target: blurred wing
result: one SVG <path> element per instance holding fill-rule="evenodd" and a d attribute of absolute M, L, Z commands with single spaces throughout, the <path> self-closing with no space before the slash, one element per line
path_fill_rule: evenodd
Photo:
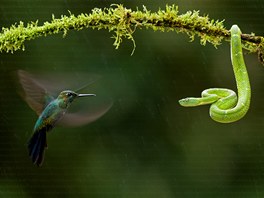
<path fill-rule="evenodd" d="M 24 99 L 31 108 L 39 115 L 41 114 L 45 107 L 50 101 L 54 99 L 41 84 L 34 79 L 33 78 L 30 74 L 25 71 L 21 70 L 20 69 L 17 73 L 19 79 L 19 83 L 20 83 L 23 89 L 23 91 L 21 94 Z"/>
<path fill-rule="evenodd" d="M 84 125 L 92 122 L 96 120 L 102 116 L 111 108 L 112 104 L 112 101 L 111 103 L 100 107 L 100 108 L 94 111 L 90 112 L 86 112 L 66 113 L 63 118 L 59 121 L 58 122 L 59 125 L 69 127 L 74 127 Z"/>
<path fill-rule="evenodd" d="M 34 74 L 37 80 L 41 85 L 45 85 L 46 90 L 52 95 L 58 95 L 61 91 L 66 90 L 72 90 L 76 92 L 77 92 L 81 89 L 88 87 L 96 81 L 101 78 L 99 75 L 82 72 L 68 72 L 50 73 L 46 73 L 42 72 L 41 74 Z"/>

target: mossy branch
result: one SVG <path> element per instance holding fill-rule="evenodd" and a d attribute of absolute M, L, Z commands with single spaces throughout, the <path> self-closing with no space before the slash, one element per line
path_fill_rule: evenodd
<path fill-rule="evenodd" d="M 20 49 L 24 50 L 25 48 L 24 41 L 35 39 L 35 38 L 59 33 L 63 31 L 63 36 L 66 36 L 67 32 L 72 29 L 77 30 L 81 30 L 85 28 L 99 29 L 106 29 L 114 33 L 113 37 L 115 40 L 113 45 L 117 48 L 121 45 L 123 37 L 133 41 L 135 50 L 135 41 L 133 37 L 134 30 L 144 28 L 162 32 L 173 31 L 187 33 L 193 41 L 196 34 L 200 39 L 201 44 L 204 45 L 208 42 L 216 46 L 220 45 L 222 40 L 229 41 L 230 39 L 230 34 L 229 30 L 224 28 L 223 21 L 211 20 L 207 15 L 203 16 L 199 16 L 199 11 L 189 11 L 184 14 L 178 14 L 178 7 L 174 5 L 167 5 L 165 10 L 160 10 L 156 12 L 152 12 L 148 10 L 144 6 L 142 11 L 138 10 L 134 11 L 126 8 L 121 5 L 113 5 L 109 8 L 102 9 L 96 8 L 93 9 L 90 14 L 81 14 L 77 16 L 69 13 L 69 16 L 63 16 L 59 19 L 56 19 L 53 15 L 51 22 L 46 22 L 42 25 L 38 26 L 38 21 L 29 23 L 25 25 L 23 22 L 13 25 L 9 28 L 2 28 L 2 32 L 0 34 L 0 51 L 13 52 Z M 252 34 L 242 34 L 243 47 L 251 52 L 258 52 L 261 61 L 263 62 L 264 42 L 264 38 L 260 36 L 256 36 Z"/>

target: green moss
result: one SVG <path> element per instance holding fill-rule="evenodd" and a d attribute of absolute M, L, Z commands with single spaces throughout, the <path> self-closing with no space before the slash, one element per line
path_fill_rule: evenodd
<path fill-rule="evenodd" d="M 52 14 L 52 19 L 50 22 L 46 22 L 42 25 L 38 25 L 38 21 L 25 24 L 22 22 L 13 25 L 9 28 L 2 28 L 2 32 L 0 34 L 0 51 L 13 52 L 20 49 L 25 50 L 24 44 L 26 40 L 34 39 L 38 37 L 61 33 L 66 37 L 68 30 L 81 30 L 85 28 L 99 29 L 106 29 L 113 33 L 114 42 L 113 44 L 117 50 L 123 39 L 128 39 L 132 41 L 134 45 L 134 50 L 136 46 L 133 34 L 136 30 L 144 28 L 165 32 L 172 31 L 186 33 L 190 38 L 192 42 L 196 36 L 198 36 L 202 45 L 204 45 L 208 42 L 216 46 L 220 45 L 223 39 L 229 42 L 230 34 L 229 30 L 225 29 L 222 21 L 212 20 L 206 15 L 200 16 L 199 11 L 189 11 L 184 14 L 179 15 L 177 6 L 173 5 L 167 5 L 165 10 L 159 10 L 156 12 L 152 12 L 144 6 L 141 12 L 138 8 L 135 12 L 120 5 L 115 4 L 108 8 L 100 9 L 95 7 L 90 14 L 81 14 L 77 16 L 74 15 L 69 12 L 69 16 L 62 16 L 57 19 Z M 264 41 L 263 37 L 258 37 L 251 35 L 243 34 L 243 47 L 252 52 L 263 51 Z"/>

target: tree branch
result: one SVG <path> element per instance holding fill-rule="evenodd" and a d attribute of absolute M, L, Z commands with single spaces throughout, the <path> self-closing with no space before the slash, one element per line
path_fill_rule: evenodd
<path fill-rule="evenodd" d="M 63 32 L 63 36 L 66 36 L 67 32 L 72 29 L 77 30 L 81 30 L 85 28 L 99 29 L 106 29 L 110 32 L 114 32 L 114 45 L 117 49 L 120 45 L 123 38 L 129 39 L 133 42 L 135 50 L 135 41 L 133 37 L 134 30 L 145 28 L 164 32 L 171 31 L 182 32 L 188 34 L 191 40 L 194 40 L 195 35 L 199 37 L 202 45 L 204 45 L 208 42 L 216 46 L 220 45 L 222 40 L 230 41 L 230 34 L 229 30 L 225 29 L 223 25 L 223 21 L 214 20 L 210 20 L 208 16 L 200 16 L 198 11 L 189 11 L 184 14 L 178 15 L 178 7 L 174 5 L 169 6 L 167 5 L 165 10 L 160 10 L 156 12 L 152 12 L 148 10 L 143 5 L 143 11 L 138 10 L 133 11 L 122 6 L 116 4 L 104 9 L 94 8 L 90 14 L 81 14 L 77 16 L 69 13 L 69 16 L 63 16 L 59 19 L 55 19 L 53 15 L 51 22 L 46 22 L 40 26 L 38 25 L 38 21 L 29 23 L 25 26 L 23 22 L 13 25 L 9 28 L 2 28 L 2 32 L 0 34 L 0 51 L 10 52 L 12 53 L 15 51 L 20 49 L 25 50 L 24 42 L 38 37 L 56 34 Z M 260 60 L 263 64 L 264 38 L 260 36 L 256 36 L 252 34 L 242 34 L 243 47 L 251 52 L 258 52 Z"/>

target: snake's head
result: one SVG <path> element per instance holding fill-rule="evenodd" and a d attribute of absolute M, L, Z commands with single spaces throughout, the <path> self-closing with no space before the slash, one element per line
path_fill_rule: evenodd
<path fill-rule="evenodd" d="M 200 105 L 200 101 L 196 98 L 188 97 L 190 98 L 186 98 L 179 100 L 179 104 L 182 106 L 187 107 L 192 107 Z"/>

